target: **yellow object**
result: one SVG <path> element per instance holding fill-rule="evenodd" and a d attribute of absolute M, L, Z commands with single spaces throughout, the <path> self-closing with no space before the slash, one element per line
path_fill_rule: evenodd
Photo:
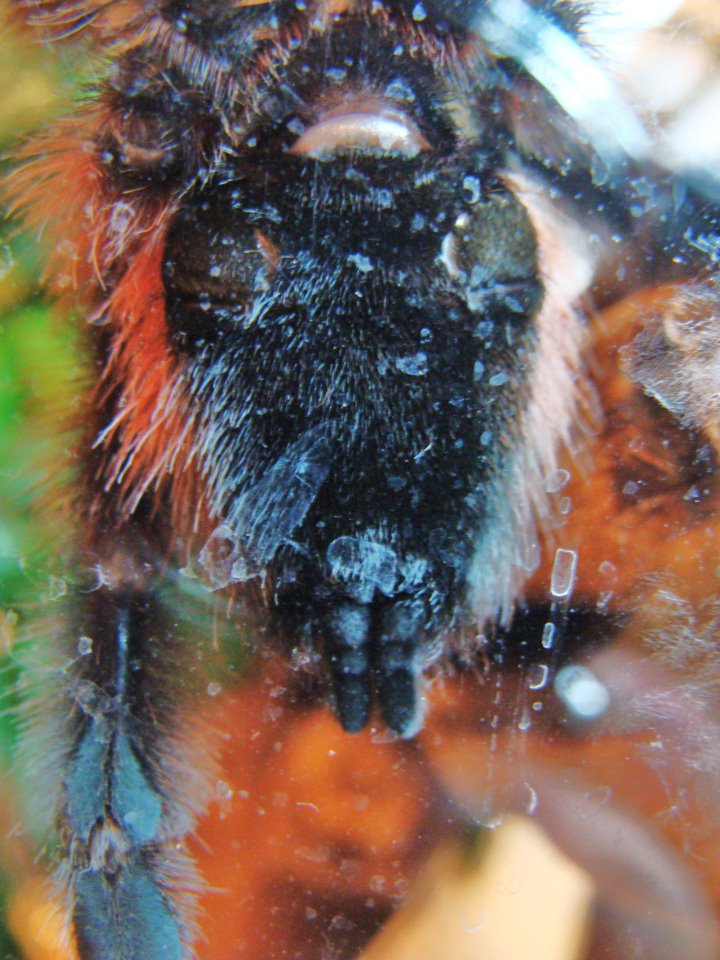
<path fill-rule="evenodd" d="M 362 956 L 361 960 L 540 960 L 582 960 L 585 954 L 594 889 L 590 876 L 560 853 L 535 823 L 527 819 L 512 816 L 497 829 L 480 855 L 469 856 L 458 849 L 443 847 L 432 857 L 410 901 L 390 920 Z"/>
<path fill-rule="evenodd" d="M 75 950 L 70 946 L 61 908 L 51 897 L 45 881 L 35 878 L 21 886 L 11 901 L 7 919 L 9 929 L 23 952 L 23 957 L 27 960 L 78 960 Z"/>

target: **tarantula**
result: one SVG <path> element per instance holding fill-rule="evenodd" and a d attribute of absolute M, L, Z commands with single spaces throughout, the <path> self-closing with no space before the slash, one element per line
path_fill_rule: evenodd
<path fill-rule="evenodd" d="M 237 620 L 280 652 L 307 648 L 320 656 L 333 710 L 347 733 L 361 731 L 377 708 L 384 724 L 402 738 L 421 728 L 423 671 L 448 655 L 471 659 L 484 632 L 507 633 L 536 563 L 537 539 L 556 522 L 551 478 L 593 407 L 580 356 L 586 328 L 581 299 L 623 270 L 622 293 L 655 279 L 699 278 L 642 332 L 630 361 L 640 383 L 675 413 L 716 439 L 716 410 L 706 407 L 710 372 L 702 357 L 717 339 L 711 257 L 697 239 L 715 231 L 717 209 L 702 183 L 679 186 L 649 161 L 641 130 L 610 91 L 594 115 L 567 112 L 564 95 L 583 71 L 557 77 L 557 51 L 568 49 L 586 71 L 603 70 L 582 42 L 584 3 L 498 0 L 114 0 L 26 0 L 19 8 L 48 37 L 85 31 L 102 60 L 100 79 L 82 109 L 28 147 L 10 185 L 16 209 L 51 238 L 49 276 L 64 305 L 82 310 L 98 376 L 82 409 L 73 510 L 77 523 L 76 570 L 59 643 L 71 657 L 59 675 L 52 707 L 57 779 L 52 799 L 75 940 L 83 960 L 189 956 L 193 875 L 183 844 L 203 805 L 203 753 L 178 733 L 182 712 L 177 622 L 165 599 L 166 585 L 188 575 L 227 598 Z M 556 604 L 571 594 L 577 556 L 557 549 L 550 593 Z M 652 203 L 636 188 L 652 181 Z"/>

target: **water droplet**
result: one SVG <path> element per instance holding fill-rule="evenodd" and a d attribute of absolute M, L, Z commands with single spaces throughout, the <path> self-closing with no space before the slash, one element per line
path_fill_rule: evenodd
<path fill-rule="evenodd" d="M 119 235 L 124 235 L 130 232 L 130 226 L 136 214 L 135 209 L 131 204 L 121 201 L 113 203 L 109 224 L 109 231 L 114 234 Z"/>
<path fill-rule="evenodd" d="M 554 686 L 555 692 L 565 705 L 569 712 L 581 720 L 595 720 L 604 714 L 610 705 L 610 695 L 607 689 L 588 668 L 580 665 L 573 665 L 562 668 L 558 673 L 555 679 Z"/>
<path fill-rule="evenodd" d="M 233 564 L 237 559 L 237 555 L 233 532 L 229 526 L 223 524 L 215 529 L 205 545 L 200 552 L 198 559 L 200 564 L 206 572 L 212 589 L 223 588 L 231 582 L 232 576 L 231 572 Z"/>
<path fill-rule="evenodd" d="M 528 679 L 528 685 L 529 689 L 534 690 L 544 689 L 549 676 L 549 667 L 544 664 L 534 664 L 530 669 Z"/>
<path fill-rule="evenodd" d="M 478 177 L 472 175 L 464 176 L 463 183 L 463 189 L 466 194 L 466 199 L 469 204 L 475 204 L 480 200 L 481 194 L 481 183 Z"/>
<path fill-rule="evenodd" d="M 573 590 L 577 566 L 577 555 L 576 551 L 558 548 L 556 552 L 551 578 L 550 590 L 553 596 L 560 598 L 569 597 Z"/>
<path fill-rule="evenodd" d="M 408 356 L 396 358 L 396 366 L 399 371 L 410 376 L 423 376 L 427 373 L 429 368 L 427 355 L 424 351 L 420 351 L 415 354 Z"/>
<path fill-rule="evenodd" d="M 457 258 L 457 241 L 455 237 L 452 233 L 447 233 L 443 239 L 441 246 L 441 252 L 438 258 L 447 271 L 449 275 L 455 279 L 465 278 L 465 273 L 459 269 Z"/>
<path fill-rule="evenodd" d="M 376 874 L 370 878 L 369 885 L 371 890 L 377 894 L 383 893 L 386 886 L 386 879 L 384 876 Z"/>
<path fill-rule="evenodd" d="M 358 253 L 349 255 L 348 254 L 347 261 L 355 266 L 360 273 L 370 273 L 374 268 L 372 261 L 366 256 Z"/>
<path fill-rule="evenodd" d="M 545 491 L 550 494 L 560 492 L 566 486 L 570 479 L 570 474 L 568 470 L 562 469 L 557 469 L 547 476 L 545 482 Z"/>
<path fill-rule="evenodd" d="M 332 67 L 328 67 L 325 71 L 325 76 L 333 82 L 341 82 L 347 77 L 347 70 L 341 66 L 334 66 Z"/>
<path fill-rule="evenodd" d="M 234 561 L 230 569 L 230 580 L 233 582 L 246 582 L 254 578 L 257 572 L 247 561 L 245 557 L 239 556 Z"/>
<path fill-rule="evenodd" d="M 485 340 L 489 339 L 492 335 L 494 331 L 494 325 L 493 321 L 488 320 L 480 321 L 475 329 L 475 335 L 479 338 Z"/>
<path fill-rule="evenodd" d="M 601 591 L 598 595 L 596 606 L 596 610 L 601 613 L 605 613 L 609 606 L 615 591 L 609 590 L 607 591 Z"/>
<path fill-rule="evenodd" d="M 210 682 L 207 687 L 207 692 L 209 696 L 213 697 L 217 696 L 221 692 L 222 688 L 220 684 L 216 682 Z"/>
<path fill-rule="evenodd" d="M 79 655 L 84 656 L 88 655 L 92 652 L 93 644 L 92 638 L 85 636 L 81 636 L 78 641 L 77 648 Z"/>
<path fill-rule="evenodd" d="M 229 784 L 222 780 L 217 780 L 215 787 L 215 796 L 220 801 L 226 801 L 232 798 L 233 792 Z"/>
<path fill-rule="evenodd" d="M 417 22 L 421 22 L 426 19 L 427 13 L 422 3 L 417 2 L 412 10 L 412 18 Z"/>
<path fill-rule="evenodd" d="M 524 570 L 529 573 L 533 573 L 539 567 L 542 555 L 540 545 L 536 540 L 530 540 L 518 545 L 517 564 Z"/>
<path fill-rule="evenodd" d="M 407 82 L 400 78 L 396 77 L 388 83 L 385 89 L 385 94 L 387 97 L 408 102 L 413 102 L 417 99 L 415 92 Z"/>
<path fill-rule="evenodd" d="M 50 576 L 48 586 L 48 599 L 51 601 L 57 600 L 67 595 L 68 591 L 67 583 L 63 578 L 59 578 L 54 576 Z"/>
<path fill-rule="evenodd" d="M 554 623 L 546 622 L 543 628 L 542 641 L 542 646 L 546 649 L 550 649 L 553 647 L 556 629 Z"/>
<path fill-rule="evenodd" d="M 529 793 L 529 798 L 526 812 L 528 816 L 534 816 L 538 806 L 538 795 L 536 790 L 528 783 L 524 781 L 524 785 L 527 789 Z"/>

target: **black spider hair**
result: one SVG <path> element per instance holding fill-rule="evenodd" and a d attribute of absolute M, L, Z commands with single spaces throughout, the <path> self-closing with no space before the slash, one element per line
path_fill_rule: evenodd
<path fill-rule="evenodd" d="M 444 25 L 455 30 L 471 30 L 488 7 L 488 0 L 476 0 L 472 2 L 464 0 L 397 0 L 392 4 L 401 8 L 415 20 L 428 17 L 438 25 Z M 594 5 L 590 0 L 525 0 L 532 9 L 569 34 L 575 36 L 581 34 L 584 25 Z"/>

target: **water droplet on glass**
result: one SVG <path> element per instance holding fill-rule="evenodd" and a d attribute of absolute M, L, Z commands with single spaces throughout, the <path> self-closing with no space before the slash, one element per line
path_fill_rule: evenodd
<path fill-rule="evenodd" d="M 529 798 L 526 812 L 528 816 L 533 816 L 537 810 L 538 804 L 538 796 L 537 792 L 529 783 L 525 782 L 524 785 L 527 789 L 529 793 Z"/>
<path fill-rule="evenodd" d="M 215 787 L 215 792 L 216 798 L 220 801 L 226 801 L 232 798 L 233 794 L 232 788 L 224 780 L 217 780 Z"/>
<path fill-rule="evenodd" d="M 610 695 L 607 689 L 588 668 L 580 665 L 573 665 L 562 668 L 558 673 L 555 679 L 554 686 L 555 691 L 570 713 L 580 719 L 587 720 L 594 720 L 603 715 L 610 705 Z"/>
<path fill-rule="evenodd" d="M 600 613 L 605 613 L 609 606 L 615 591 L 609 590 L 607 591 L 601 591 L 598 595 L 598 599 L 596 605 L 596 610 Z"/>
<path fill-rule="evenodd" d="M 222 688 L 220 684 L 216 682 L 210 682 L 207 687 L 207 692 L 209 696 L 214 697 L 220 693 Z"/>
<path fill-rule="evenodd" d="M 472 175 L 466 175 L 463 180 L 463 189 L 466 194 L 466 199 L 469 204 L 475 204 L 480 200 L 481 194 L 481 184 L 479 178 Z"/>
<path fill-rule="evenodd" d="M 370 888 L 374 893 L 379 894 L 384 892 L 386 885 L 386 879 L 383 875 L 376 874 L 371 877 L 369 883 Z"/>
<path fill-rule="evenodd" d="M 341 66 L 332 66 L 325 69 L 325 76 L 333 82 L 340 82 L 344 80 L 347 75 L 347 70 Z"/>
<path fill-rule="evenodd" d="M 358 253 L 347 256 L 347 261 L 355 266 L 358 271 L 362 273 L 370 273 L 374 268 L 373 262 L 366 256 Z"/>
<path fill-rule="evenodd" d="M 556 552 L 551 578 L 551 584 L 550 589 L 553 596 L 560 598 L 568 597 L 572 592 L 574 584 L 578 559 L 576 551 L 558 548 Z"/>
<path fill-rule="evenodd" d="M 562 469 L 557 469 L 547 476 L 545 482 L 545 491 L 550 494 L 560 492 L 566 486 L 570 479 L 570 474 L 568 470 Z"/>
<path fill-rule="evenodd" d="M 415 354 L 408 356 L 396 358 L 396 368 L 406 375 L 415 376 L 424 376 L 428 371 L 428 360 L 425 352 L 420 351 Z"/>
<path fill-rule="evenodd" d="M 518 545 L 518 554 L 517 561 L 519 566 L 528 573 L 532 573 L 537 570 L 540 564 L 542 555 L 540 545 L 536 540 L 530 540 Z"/>
<path fill-rule="evenodd" d="M 628 480 L 622 489 L 622 493 L 629 498 L 638 496 L 640 492 L 641 488 L 640 484 L 636 481 L 632 480 Z"/>
<path fill-rule="evenodd" d="M 385 89 L 385 95 L 390 98 L 401 100 L 407 102 L 414 102 L 416 99 L 416 94 L 412 87 L 403 79 L 396 77 L 388 83 Z"/>
<path fill-rule="evenodd" d="M 412 10 L 412 18 L 417 22 L 421 22 L 426 19 L 427 13 L 422 3 L 417 2 Z"/>
<path fill-rule="evenodd" d="M 550 649 L 553 647 L 556 628 L 554 624 L 549 622 L 546 622 L 543 628 L 542 641 L 542 646 L 546 649 Z"/>
<path fill-rule="evenodd" d="M 246 582 L 254 577 L 257 571 L 247 562 L 246 558 L 239 556 L 232 564 L 230 571 L 230 580 L 233 582 Z"/>
<path fill-rule="evenodd" d="M 302 122 L 299 118 L 293 117 L 286 124 L 288 130 L 292 133 L 299 137 L 305 132 L 307 128 L 305 123 Z"/>
<path fill-rule="evenodd" d="M 84 656 L 88 655 L 92 652 L 93 644 L 92 638 L 85 636 L 81 636 L 78 641 L 77 648 L 79 655 Z"/>
<path fill-rule="evenodd" d="M 68 590 L 67 583 L 64 579 L 53 576 L 50 576 L 48 586 L 48 599 L 51 601 L 57 600 L 67 595 Z"/>
<path fill-rule="evenodd" d="M 198 559 L 199 563 L 207 574 L 211 589 L 218 589 L 226 586 L 232 581 L 232 567 L 238 558 L 233 531 L 228 525 L 223 524 L 216 528 L 200 552 Z"/>
<path fill-rule="evenodd" d="M 113 204 L 109 225 L 109 231 L 114 234 L 119 235 L 123 235 L 129 232 L 131 224 L 136 214 L 135 209 L 131 204 L 121 201 Z"/>
<path fill-rule="evenodd" d="M 549 666 L 542 664 L 535 664 L 530 669 L 528 679 L 528 689 L 535 690 L 543 689 L 547 682 L 549 674 Z"/>

